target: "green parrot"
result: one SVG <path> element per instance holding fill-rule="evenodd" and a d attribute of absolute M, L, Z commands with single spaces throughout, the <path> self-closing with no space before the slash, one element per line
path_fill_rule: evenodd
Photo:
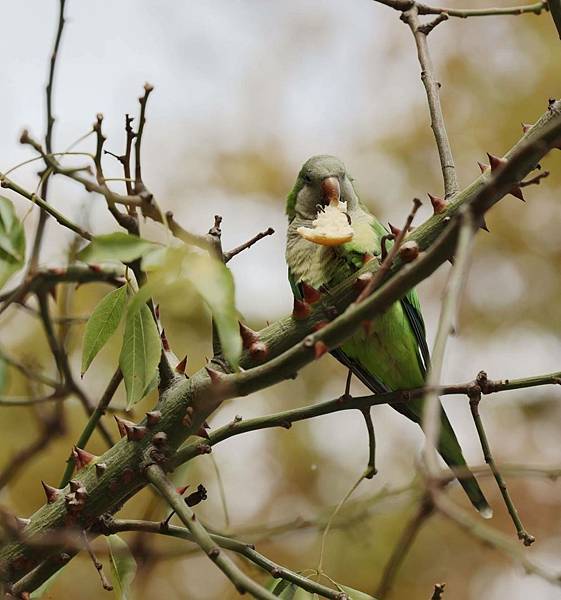
<path fill-rule="evenodd" d="M 364 265 L 364 260 L 381 255 L 381 238 L 389 233 L 361 202 L 355 191 L 352 180 L 341 161 L 333 156 L 323 155 L 312 157 L 304 164 L 288 197 L 286 210 L 289 221 L 286 250 L 290 284 L 296 298 L 303 298 L 302 283 L 317 289 L 329 289 L 348 277 Z M 429 359 L 425 328 L 418 297 L 414 289 L 373 320 L 368 332 L 361 330 L 331 353 L 374 393 L 382 393 L 394 390 L 418 388 L 424 385 Z M 475 478 L 468 470 L 457 438 L 443 409 L 441 413 L 441 429 L 438 451 L 452 470 L 461 469 L 458 479 L 472 503 L 484 517 L 491 518 L 492 512 Z M 423 412 L 422 399 L 392 406 L 396 410 L 420 426 Z M 332 224 L 328 223 L 333 215 Z"/>

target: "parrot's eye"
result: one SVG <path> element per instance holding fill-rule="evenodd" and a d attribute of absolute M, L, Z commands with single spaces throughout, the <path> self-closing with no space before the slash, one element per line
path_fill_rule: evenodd
<path fill-rule="evenodd" d="M 310 184 L 311 182 L 311 177 L 309 175 L 305 175 L 304 174 L 303 179 L 306 184 Z"/>

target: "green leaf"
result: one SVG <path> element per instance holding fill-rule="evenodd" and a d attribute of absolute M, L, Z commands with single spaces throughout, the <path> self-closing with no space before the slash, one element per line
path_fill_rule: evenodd
<path fill-rule="evenodd" d="M 145 391 L 155 377 L 161 355 L 161 345 L 160 336 L 156 324 L 148 307 L 144 304 L 139 311 L 127 314 L 122 348 L 119 360 L 119 364 L 123 374 L 127 395 L 127 409 L 134 405 L 144 397 Z"/>
<path fill-rule="evenodd" d="M 12 202 L 7 198 L 0 196 L 0 288 L 16 272 L 23 267 L 25 260 L 25 235 L 23 227 L 21 223 L 17 218 Z"/>
<path fill-rule="evenodd" d="M 271 578 L 271 579 L 266 586 L 266 589 L 282 600 L 313 600 L 314 594 L 301 588 L 296 584 L 283 579 L 279 579 Z"/>
<path fill-rule="evenodd" d="M 113 534 L 106 537 L 109 548 L 110 565 L 111 569 L 113 586 L 116 597 L 120 600 L 127 600 L 130 596 L 130 588 L 136 574 L 137 564 L 128 546 L 124 540 L 117 535 Z"/>
<path fill-rule="evenodd" d="M 272 592 L 275 596 L 279 596 L 290 584 L 287 580 L 271 577 L 265 586 L 267 590 Z"/>
<path fill-rule="evenodd" d="M 122 232 L 117 232 L 110 234 L 97 236 L 83 249 L 78 253 L 77 258 L 82 261 L 91 263 L 94 262 L 113 261 L 130 262 L 141 257 L 159 247 L 159 245 L 134 235 L 127 234 Z"/>
<path fill-rule="evenodd" d="M 237 369 L 242 348 L 242 344 L 239 332 L 238 315 L 235 306 L 235 289 L 232 274 L 223 263 L 214 257 L 189 251 L 187 247 L 182 247 L 169 247 L 165 253 L 152 253 L 147 257 L 150 269 L 148 282 L 132 300 L 129 306 L 129 313 L 134 313 L 154 294 L 162 295 L 169 294 L 181 303 L 181 312 L 192 311 L 196 306 L 196 299 L 200 298 L 210 310 L 215 321 L 223 354 L 233 369 Z"/>
<path fill-rule="evenodd" d="M 127 284 L 110 292 L 99 302 L 87 322 L 84 334 L 82 357 L 81 375 L 84 374 L 95 357 L 116 330 L 124 314 L 127 301 Z"/>
<path fill-rule="evenodd" d="M 192 254 L 189 266 L 189 277 L 197 290 L 210 309 L 214 318 L 224 356 L 233 369 L 237 369 L 242 348 L 242 343 L 239 331 L 238 315 L 235 305 L 235 292 L 234 281 L 231 273 L 221 261 L 204 255 Z"/>
<path fill-rule="evenodd" d="M 349 596 L 350 600 L 377 600 L 374 597 L 365 593 L 346 586 L 340 584 L 336 584 L 339 589 L 344 592 Z"/>

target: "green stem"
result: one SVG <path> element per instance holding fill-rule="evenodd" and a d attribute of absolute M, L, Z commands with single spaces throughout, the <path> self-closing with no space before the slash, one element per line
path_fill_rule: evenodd
<path fill-rule="evenodd" d="M 275 596 L 264 588 L 255 582 L 242 571 L 237 566 L 225 553 L 221 551 L 217 543 L 206 530 L 191 509 L 177 492 L 174 486 L 167 478 L 163 470 L 157 465 L 150 465 L 146 470 L 147 478 L 167 501 L 187 528 L 193 539 L 207 555 L 222 571 L 232 582 L 240 593 L 248 592 L 255 598 L 262 600 L 275 600 Z"/>
<path fill-rule="evenodd" d="M 97 426 L 102 416 L 105 414 L 106 410 L 123 378 L 120 368 L 117 368 L 110 381 L 97 406 L 91 414 L 85 427 L 75 445 L 80 449 L 84 449 Z M 59 487 L 65 487 L 71 478 L 74 470 L 74 462 L 72 453 L 66 462 L 66 467 L 61 481 Z"/>

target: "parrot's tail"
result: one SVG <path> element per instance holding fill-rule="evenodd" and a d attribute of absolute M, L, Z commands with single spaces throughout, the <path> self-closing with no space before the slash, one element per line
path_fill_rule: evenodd
<path fill-rule="evenodd" d="M 441 407 L 441 428 L 438 449 L 439 452 L 447 464 L 454 473 L 473 505 L 485 519 L 490 519 L 493 515 L 493 511 L 486 499 L 476 479 L 468 467 L 453 429 L 443 409 Z"/>
<path fill-rule="evenodd" d="M 438 448 L 439 452 L 456 477 L 474 506 L 485 519 L 492 518 L 493 512 L 484 496 L 480 486 L 468 467 L 453 429 L 443 408 L 440 405 L 441 417 L 441 427 Z M 339 348 L 330 352 L 338 360 L 352 371 L 354 375 L 374 393 L 379 394 L 392 391 L 363 368 L 359 363 L 351 358 Z M 423 411 L 423 399 L 417 399 L 411 401 L 393 404 L 393 408 L 414 422 L 421 426 Z"/>

